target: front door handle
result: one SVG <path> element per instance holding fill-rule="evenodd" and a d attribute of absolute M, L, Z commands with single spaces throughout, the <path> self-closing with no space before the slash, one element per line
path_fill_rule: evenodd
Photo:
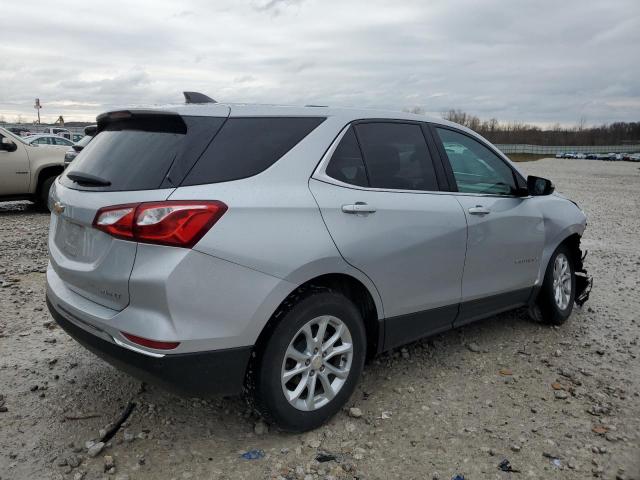
<path fill-rule="evenodd" d="M 342 205 L 342 210 L 344 213 L 355 214 L 366 214 L 375 213 L 376 209 L 369 205 L 364 202 L 357 202 L 354 204 Z"/>
<path fill-rule="evenodd" d="M 490 213 L 490 209 L 487 208 L 481 205 L 477 205 L 468 209 L 468 212 L 473 215 L 485 215 Z"/>

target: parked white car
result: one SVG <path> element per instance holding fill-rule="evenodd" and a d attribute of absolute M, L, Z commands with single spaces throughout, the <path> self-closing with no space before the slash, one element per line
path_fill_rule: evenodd
<path fill-rule="evenodd" d="M 24 138 L 25 142 L 31 145 L 38 146 L 46 146 L 53 147 L 57 149 L 61 149 L 66 152 L 70 147 L 74 145 L 74 142 L 66 138 L 53 134 L 35 134 Z"/>
<path fill-rule="evenodd" d="M 5 129 L 0 127 L 0 201 L 11 200 L 30 200 L 46 206 L 49 190 L 54 180 L 64 169 L 64 158 L 65 150 L 69 147 L 30 144 L 27 139 L 16 135 Z"/>

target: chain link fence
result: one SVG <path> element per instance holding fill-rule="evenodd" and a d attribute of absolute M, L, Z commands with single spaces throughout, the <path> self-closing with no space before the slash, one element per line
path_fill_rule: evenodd
<path fill-rule="evenodd" d="M 587 153 L 633 153 L 640 152 L 640 144 L 592 146 L 550 146 L 522 144 L 496 144 L 495 146 L 505 154 L 516 153 L 550 155 L 554 155 L 558 153 L 570 152 Z"/>
<path fill-rule="evenodd" d="M 33 133 L 40 133 L 45 132 L 46 129 L 51 128 L 60 128 L 65 129 L 75 134 L 84 134 L 84 127 L 68 126 L 64 126 L 49 124 L 41 124 L 37 125 L 31 124 L 26 124 L 7 123 L 3 124 L 0 124 L 0 127 L 7 128 L 17 128 L 21 130 L 26 131 Z"/>

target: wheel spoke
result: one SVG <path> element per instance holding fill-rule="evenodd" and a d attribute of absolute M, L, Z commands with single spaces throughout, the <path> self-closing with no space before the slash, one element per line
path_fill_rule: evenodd
<path fill-rule="evenodd" d="M 334 399 L 335 393 L 327 376 L 326 370 L 320 373 L 318 377 L 322 385 L 324 391 L 324 395 L 327 400 Z"/>
<path fill-rule="evenodd" d="M 352 344 L 348 343 L 344 343 L 344 344 L 337 346 L 339 347 L 332 348 L 330 352 L 328 352 L 326 357 L 325 358 L 325 362 L 337 355 L 339 355 L 348 353 L 352 352 Z"/>
<path fill-rule="evenodd" d="M 333 346 L 336 342 L 342 335 L 344 329 L 344 325 L 342 324 L 337 327 L 335 332 L 334 333 L 322 346 L 323 351 L 325 351 Z"/>
<path fill-rule="evenodd" d="M 326 331 L 327 326 L 329 322 L 329 318 L 327 317 L 322 317 L 322 319 L 319 323 L 319 326 L 316 338 L 316 345 L 321 346 L 323 342 Z"/>
<path fill-rule="evenodd" d="M 306 371 L 310 368 L 309 367 L 303 364 L 297 364 L 293 369 L 286 371 L 283 375 L 282 379 L 285 384 L 290 380 L 297 375 Z"/>
<path fill-rule="evenodd" d="M 325 375 L 332 374 L 339 378 L 343 379 L 347 378 L 349 371 L 347 370 L 340 369 L 329 363 L 324 363 L 325 369 Z"/>
<path fill-rule="evenodd" d="M 312 332 L 311 325 L 312 324 L 307 324 L 302 328 L 301 333 L 305 336 L 306 344 L 306 348 L 308 351 L 312 351 L 314 346 L 316 342 Z"/>
<path fill-rule="evenodd" d="M 289 390 L 286 391 L 289 401 L 291 402 L 298 399 L 304 390 L 307 385 L 308 380 L 309 376 L 310 376 L 308 372 L 302 376 L 302 378 L 296 387 L 293 391 Z"/>
<path fill-rule="evenodd" d="M 315 410 L 315 392 L 317 381 L 317 375 L 309 375 L 307 382 L 307 395 L 306 402 L 308 410 Z"/>
<path fill-rule="evenodd" d="M 299 351 L 292 345 L 290 345 L 287 350 L 285 354 L 285 359 L 290 358 L 295 360 L 299 363 L 304 363 L 310 356 L 308 353 Z"/>

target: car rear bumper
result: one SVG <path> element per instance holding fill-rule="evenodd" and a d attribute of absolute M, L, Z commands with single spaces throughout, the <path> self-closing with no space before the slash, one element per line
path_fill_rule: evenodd
<path fill-rule="evenodd" d="M 168 354 L 161 357 L 154 357 L 122 347 L 94 334 L 79 325 L 86 323 L 79 319 L 72 319 L 72 315 L 67 312 L 63 314 L 47 296 L 47 305 L 54 319 L 68 334 L 85 347 L 117 368 L 140 379 L 178 393 L 188 395 L 237 394 L 242 391 L 245 374 L 251 352 L 251 346 L 239 347 L 219 350 L 177 354 Z M 109 336 L 105 332 L 101 332 L 105 336 Z"/>

